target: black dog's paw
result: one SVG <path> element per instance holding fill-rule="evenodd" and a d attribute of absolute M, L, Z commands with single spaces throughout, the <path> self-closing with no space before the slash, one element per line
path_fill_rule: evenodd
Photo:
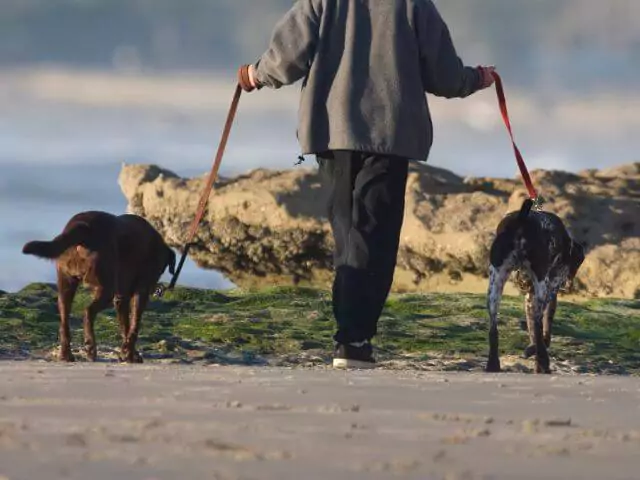
<path fill-rule="evenodd" d="M 500 373 L 501 371 L 501 367 L 499 359 L 495 358 L 497 359 L 489 359 L 485 369 L 485 372 L 490 373 Z"/>
<path fill-rule="evenodd" d="M 528 359 L 536 355 L 537 351 L 537 348 L 535 344 L 530 344 L 530 345 L 526 347 L 523 353 L 523 357 L 524 359 Z"/>
<path fill-rule="evenodd" d="M 535 373 L 538 374 L 550 374 L 552 373 L 550 368 L 551 367 L 538 364 L 536 364 L 535 369 Z"/>
<path fill-rule="evenodd" d="M 535 373 L 538 374 L 551 374 L 550 364 L 550 360 L 548 356 L 547 357 L 546 355 L 536 359 L 535 369 Z"/>
<path fill-rule="evenodd" d="M 135 351 L 134 351 L 132 355 L 131 354 L 128 360 L 129 363 L 135 363 L 139 364 L 143 363 L 143 359 L 139 352 Z"/>

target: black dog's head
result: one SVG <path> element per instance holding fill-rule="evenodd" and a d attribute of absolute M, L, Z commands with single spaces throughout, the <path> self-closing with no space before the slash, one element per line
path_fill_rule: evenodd
<path fill-rule="evenodd" d="M 169 273 L 172 275 L 176 274 L 175 273 L 176 261 L 176 255 L 173 249 L 172 249 L 168 247 L 166 248 L 167 252 L 167 260 L 165 266 L 165 270 L 167 266 L 169 269 Z"/>
<path fill-rule="evenodd" d="M 580 243 L 572 239 L 569 247 L 569 251 L 567 256 L 569 268 L 569 276 L 568 274 L 569 281 L 573 281 L 578 271 L 585 259 L 585 250 L 584 246 Z"/>
<path fill-rule="evenodd" d="M 568 293 L 574 289 L 574 281 L 578 271 L 585 259 L 585 246 L 571 238 L 563 256 L 564 263 L 568 268 L 567 276 L 564 284 L 561 288 L 561 292 Z"/>

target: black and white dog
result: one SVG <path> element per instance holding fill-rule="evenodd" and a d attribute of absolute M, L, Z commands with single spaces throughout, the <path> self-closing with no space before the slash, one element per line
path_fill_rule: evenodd
<path fill-rule="evenodd" d="M 551 341 L 551 330 L 557 303 L 558 292 L 573 280 L 585 257 L 583 245 L 573 240 L 560 218 L 551 213 L 532 210 L 533 201 L 527 198 L 519 212 L 510 212 L 499 224 L 490 252 L 490 275 L 487 304 L 490 320 L 489 344 L 490 348 L 486 372 L 497 372 L 501 370 L 498 352 L 498 313 L 505 284 L 512 272 L 516 272 L 516 283 L 525 296 L 525 308 L 530 344 L 525 351 L 526 358 L 536 355 L 535 373 L 550 373 L 550 364 L 547 350 Z"/>

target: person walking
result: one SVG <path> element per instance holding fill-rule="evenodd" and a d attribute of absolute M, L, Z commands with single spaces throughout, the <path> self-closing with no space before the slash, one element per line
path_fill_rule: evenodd
<path fill-rule="evenodd" d="M 337 368 L 371 368 L 376 365 L 371 342 L 377 332 L 377 324 L 393 282 L 405 205 L 405 191 L 410 160 L 427 160 L 433 142 L 433 131 L 426 93 L 448 98 L 463 98 L 492 85 L 494 67 L 468 67 L 458 56 L 447 25 L 431 0 L 297 0 L 275 27 L 268 50 L 254 63 L 242 65 L 238 72 L 238 82 L 244 91 L 249 92 L 263 88 L 278 89 L 303 79 L 297 135 L 303 155 L 315 155 L 321 172 L 330 184 L 328 215 L 335 242 L 334 260 L 335 276 L 332 292 L 333 310 L 337 325 L 333 366 Z"/>

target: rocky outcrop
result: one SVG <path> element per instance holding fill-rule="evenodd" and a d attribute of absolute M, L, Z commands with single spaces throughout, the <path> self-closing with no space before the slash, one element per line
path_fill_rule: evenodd
<path fill-rule="evenodd" d="M 327 192 L 317 170 L 300 168 L 286 171 L 256 170 L 232 179 L 221 179 L 212 193 L 191 257 L 202 268 L 219 270 L 240 286 L 296 283 L 327 286 L 332 275 L 332 239 L 325 213 Z M 518 209 L 526 194 L 519 179 L 463 178 L 445 170 L 417 164 L 412 166 L 407 186 L 406 209 L 394 291 L 486 291 L 487 253 L 496 225 L 507 211 Z M 545 208 L 563 218 L 575 237 L 587 245 L 588 254 L 574 286 L 574 293 L 587 296 L 632 298 L 640 295 L 640 162 L 608 170 L 590 170 L 575 174 L 558 171 L 533 171 L 532 178 L 546 201 Z M 206 177 L 183 179 L 171 172 L 152 165 L 124 165 L 118 181 L 132 211 L 149 219 L 173 247 L 182 248 Z"/>

